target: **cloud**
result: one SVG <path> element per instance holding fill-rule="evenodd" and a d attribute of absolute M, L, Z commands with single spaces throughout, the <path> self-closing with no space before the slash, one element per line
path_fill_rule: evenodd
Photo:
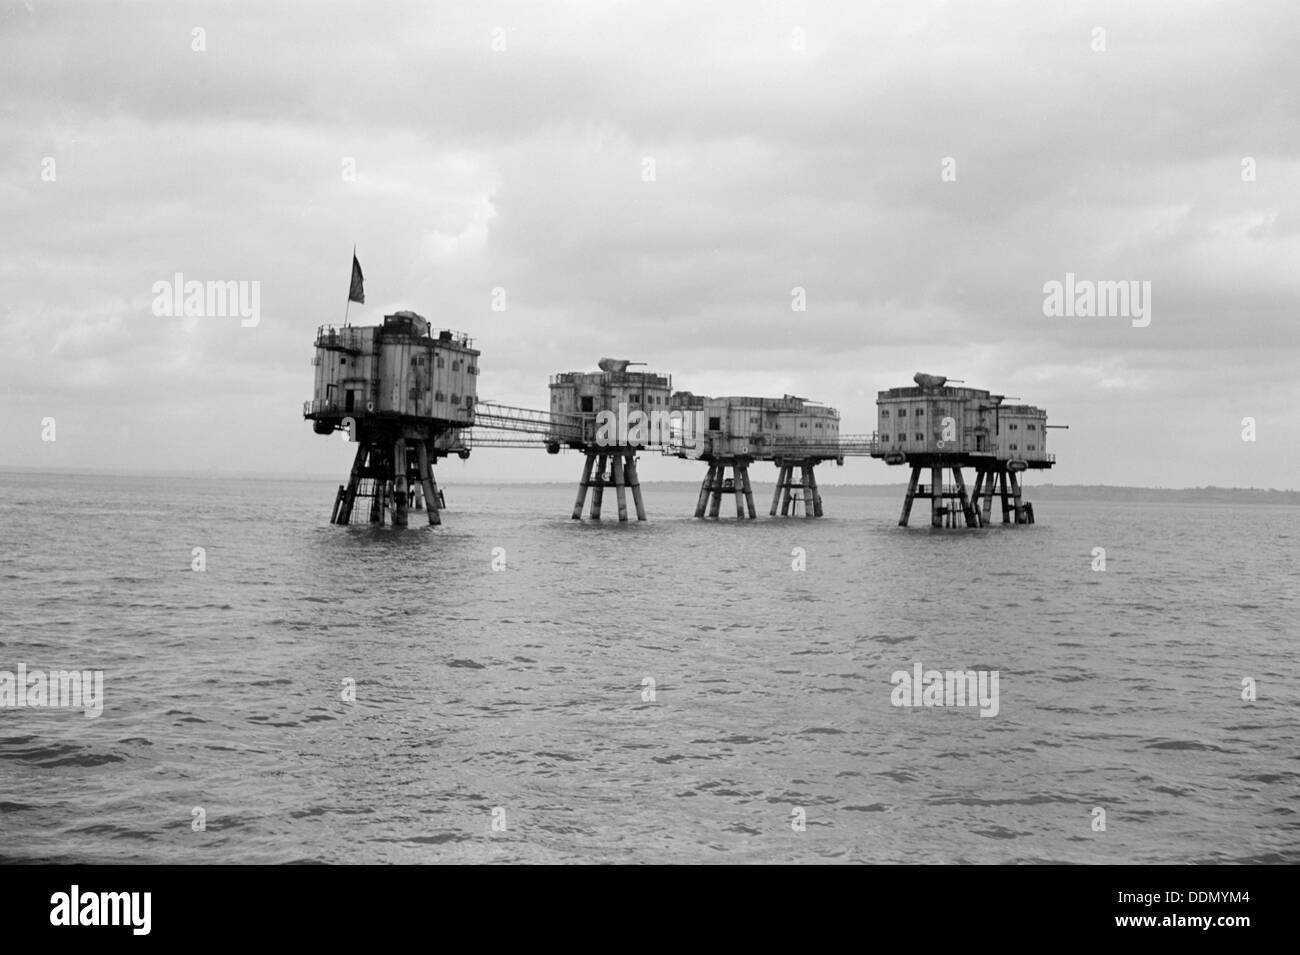
<path fill-rule="evenodd" d="M 171 467 L 238 461 L 250 445 L 285 449 L 254 469 L 337 468 L 336 455 L 300 421 L 315 327 L 343 319 L 352 244 L 366 267 L 368 304 L 348 313 L 364 323 L 402 306 L 474 335 L 483 351 L 482 393 L 507 402 L 546 408 L 546 378 L 613 354 L 645 361 L 695 392 L 799 393 L 840 407 L 848 432 L 872 429 L 875 393 L 926 369 L 1025 397 L 1073 424 L 1060 440 L 1060 479 L 1116 482 L 1293 484 L 1300 428 L 1279 411 L 1244 465 L 1166 425 L 1171 417 L 1234 431 L 1242 414 L 1269 415 L 1294 400 L 1300 178 L 1297 73 L 1279 1 L 1244 17 L 1227 5 L 905 3 L 539 4 L 516 2 L 479 5 L 243 4 L 10 5 L 0 19 L 0 79 L 8 93 L 1 122 L 0 345 L 11 359 L 6 395 L 85 421 L 82 464 L 136 463 L 142 449 L 94 437 L 93 417 L 154 424 Z M 253 330 L 229 319 L 162 320 L 149 313 L 151 283 L 179 272 L 193 279 L 261 281 L 264 320 Z M 1152 324 L 1044 318 L 1042 286 L 1071 272 L 1093 279 L 1152 282 Z M 39 453 L 39 434 L 13 416 L 0 423 L 0 439 L 22 460 Z M 567 462 L 527 462 L 519 451 L 507 473 L 567 475 Z M 1137 461 L 1114 455 L 1114 435 L 1142 435 Z M 491 310 L 495 288 L 506 289 L 507 311 Z M 791 310 L 794 288 L 805 290 L 807 311 Z M 1097 25 L 1106 30 L 1106 51 L 1092 49 Z M 204 420 L 202 443 L 186 427 Z"/>

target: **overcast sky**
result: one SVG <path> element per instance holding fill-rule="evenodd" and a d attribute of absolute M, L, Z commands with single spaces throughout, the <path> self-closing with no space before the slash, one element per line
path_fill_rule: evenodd
<path fill-rule="evenodd" d="M 303 422 L 315 327 L 343 320 L 353 243 L 366 273 L 367 304 L 351 308 L 354 324 L 406 307 L 474 337 L 481 352 L 480 398 L 546 409 L 548 375 L 593 368 L 602 355 L 642 361 L 695 393 L 798 394 L 839 408 L 844 433 L 874 430 L 876 391 L 909 383 L 916 370 L 947 375 L 1048 408 L 1057 469 L 1030 482 L 1298 487 L 1297 303 L 1300 290 L 1300 16 L 1293 3 L 760 3 L 50 4 L 34 1 L 0 6 L 0 342 L 6 413 L 0 417 L 0 465 L 298 472 L 345 479 L 351 449 Z M 152 285 L 179 272 L 188 280 L 260 281 L 260 319 L 155 317 Z M 1070 271 L 1082 280 L 1151 282 L 1150 319 L 1045 317 L 1043 286 Z M 483 451 L 443 465 L 441 480 L 576 479 L 581 459 L 526 451 Z M 902 481 L 903 471 L 868 459 L 825 471 L 823 483 Z M 642 478 L 699 480 L 701 466 L 653 459 Z M 1242 418 L 1256 419 L 1257 441 L 1242 441 Z M 807 311 L 792 310 L 792 288 L 806 289 Z M 45 417 L 56 419 L 56 441 L 41 441 Z M 492 289 L 505 288 L 506 311 L 492 310 Z"/>

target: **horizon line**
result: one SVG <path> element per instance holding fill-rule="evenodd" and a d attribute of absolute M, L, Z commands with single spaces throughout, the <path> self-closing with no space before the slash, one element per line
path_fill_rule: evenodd
<path fill-rule="evenodd" d="M 210 469 L 127 469 L 80 467 L 51 468 L 47 466 L 0 464 L 0 473 L 67 475 L 197 477 L 213 479 L 301 481 L 326 481 L 339 484 L 337 474 L 277 472 L 237 471 Z M 1199 491 L 1210 490 L 1273 493 L 1297 493 L 1297 489 L 1206 485 L 1171 487 L 1160 485 L 1069 484 L 1047 482 L 1031 486 L 1037 488 L 1095 488 L 1161 491 Z M 491 481 L 465 480 L 456 483 L 464 485 L 498 486 L 503 485 L 572 487 L 576 481 L 502 480 Z M 820 482 L 821 487 L 906 487 L 906 480 L 879 483 L 848 483 Z M 684 484 L 696 486 L 700 481 L 689 479 L 641 481 L 645 485 Z"/>

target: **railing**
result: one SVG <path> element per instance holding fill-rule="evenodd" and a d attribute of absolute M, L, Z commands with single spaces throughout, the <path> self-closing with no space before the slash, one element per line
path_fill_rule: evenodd
<path fill-rule="evenodd" d="M 585 430 L 581 416 L 497 404 L 493 402 L 479 401 L 475 407 L 475 423 L 480 427 L 542 435 L 561 441 L 584 441 Z"/>
<path fill-rule="evenodd" d="M 581 371 L 559 373 L 551 375 L 549 381 L 550 385 L 576 384 L 598 378 L 602 379 L 602 384 L 619 387 L 635 383 L 650 388 L 665 388 L 671 392 L 672 388 L 672 374 L 663 374 L 647 370 L 626 370 L 610 372 L 598 370 L 585 372 Z"/>
<path fill-rule="evenodd" d="M 548 443 L 546 437 L 541 434 L 515 433 L 494 433 L 476 428 L 461 433 L 465 447 L 474 448 L 494 447 L 502 448 L 544 449 Z"/>
<path fill-rule="evenodd" d="M 473 340 L 468 333 L 458 331 L 449 329 L 435 329 L 431 326 L 429 330 L 429 337 L 435 341 L 445 342 L 450 341 L 455 344 L 467 348 L 473 348 Z M 440 337 L 445 334 L 451 337 L 447 338 Z"/>
<path fill-rule="evenodd" d="M 316 347 L 334 349 L 356 353 L 361 351 L 363 343 L 363 329 L 359 327 L 346 326 L 340 327 L 323 325 L 318 328 Z"/>

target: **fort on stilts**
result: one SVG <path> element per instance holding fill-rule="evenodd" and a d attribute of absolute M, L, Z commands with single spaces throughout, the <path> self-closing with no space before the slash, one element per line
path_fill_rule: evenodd
<path fill-rule="evenodd" d="M 1004 396 L 973 388 L 949 386 L 947 377 L 917 373 L 914 386 L 880 391 L 877 398 L 878 424 L 873 455 L 891 465 L 910 465 L 911 474 L 898 525 L 907 526 L 915 499 L 928 499 L 931 503 L 931 527 L 956 527 L 961 519 L 967 528 L 989 525 L 995 486 L 1001 502 L 1003 523 L 1033 524 L 1033 506 L 1023 500 L 1019 475 L 1026 470 L 1051 468 L 1055 460 L 1046 447 L 1047 418 L 1045 410 L 1025 404 L 1006 405 Z M 962 472 L 967 467 L 974 469 L 975 483 L 969 494 Z M 953 484 L 943 484 L 944 471 L 952 472 Z M 930 483 L 920 483 L 924 472 L 929 470 Z"/>
<path fill-rule="evenodd" d="M 598 373 L 570 372 L 553 375 L 549 387 L 553 426 L 548 436 L 548 449 L 557 454 L 561 445 L 583 453 L 584 461 L 571 518 L 581 520 L 589 491 L 591 496 L 590 518 L 601 520 L 604 489 L 611 486 L 615 489 L 619 522 L 628 521 L 627 490 L 631 490 L 637 521 L 647 520 L 636 464 L 636 454 L 650 447 L 656 434 L 662 437 L 662 428 L 652 428 L 653 423 L 667 420 L 672 387 L 671 377 L 647 371 L 628 371 L 629 361 L 601 359 Z M 581 423 L 576 434 L 571 423 Z"/>
<path fill-rule="evenodd" d="M 831 459 L 842 465 L 845 454 L 853 452 L 853 441 L 842 442 L 839 433 L 840 414 L 834 409 L 789 394 L 779 398 L 730 396 L 709 397 L 680 392 L 673 397 L 674 410 L 695 415 L 702 431 L 701 441 L 674 451 L 678 457 L 703 461 L 709 466 L 702 484 L 694 517 L 718 518 L 723 494 L 734 494 L 737 518 L 757 517 L 748 467 L 756 461 L 770 461 L 777 466 L 777 480 L 769 516 L 791 516 L 802 506 L 806 518 L 823 516 L 823 506 L 814 473 L 817 464 Z M 801 470 L 798 482 L 793 477 L 794 468 Z M 733 477 L 725 477 L 729 468 Z"/>
<path fill-rule="evenodd" d="M 478 353 L 466 335 L 446 330 L 434 332 L 425 318 L 406 310 L 386 316 L 381 327 L 321 326 L 315 342 L 315 397 L 304 406 L 304 415 L 321 435 L 343 430 L 358 444 L 348 482 L 337 490 L 330 523 L 350 524 L 359 499 L 369 499 L 369 522 L 382 525 L 390 515 L 393 526 L 407 526 L 409 509 L 425 507 L 430 525 L 440 524 L 441 497 L 432 468 L 435 461 L 452 453 L 469 457 L 461 433 L 473 424 L 477 397 Z"/>
<path fill-rule="evenodd" d="M 636 462 L 641 454 L 657 454 L 706 464 L 694 517 L 718 519 L 724 495 L 733 497 L 738 520 L 757 518 L 749 466 L 770 461 L 778 471 L 769 516 L 819 518 L 825 511 L 814 469 L 829 460 L 842 465 L 847 457 L 870 457 L 912 469 L 898 525 L 907 527 L 916 499 L 931 501 L 931 528 L 979 528 L 991 525 L 994 495 L 1000 499 L 1002 524 L 1033 524 L 1036 517 L 1020 483 L 1023 472 L 1054 466 L 1046 442 L 1048 426 L 1045 410 L 940 376 L 917 373 L 913 385 L 877 392 L 877 430 L 872 434 L 842 435 L 838 410 L 802 397 L 707 396 L 673 389 L 672 376 L 635 368 L 629 360 L 600 359 L 597 371 L 568 371 L 551 376 L 549 409 L 531 409 L 481 400 L 478 395 L 479 353 L 464 333 L 432 329 L 427 320 L 412 311 L 397 311 L 377 326 L 321 326 L 315 340 L 315 389 L 303 412 L 318 434 L 342 432 L 357 445 L 347 484 L 338 486 L 329 521 L 336 524 L 353 524 L 359 501 L 367 501 L 370 524 L 407 526 L 410 510 L 426 510 L 429 525 L 440 525 L 443 500 L 432 466 L 453 453 L 466 460 L 476 446 L 579 451 L 583 457 L 571 518 L 601 521 L 605 488 L 614 488 L 619 522 L 629 520 L 628 494 L 637 522 L 648 519 Z M 973 471 L 973 486 L 966 486 L 965 469 Z"/>

